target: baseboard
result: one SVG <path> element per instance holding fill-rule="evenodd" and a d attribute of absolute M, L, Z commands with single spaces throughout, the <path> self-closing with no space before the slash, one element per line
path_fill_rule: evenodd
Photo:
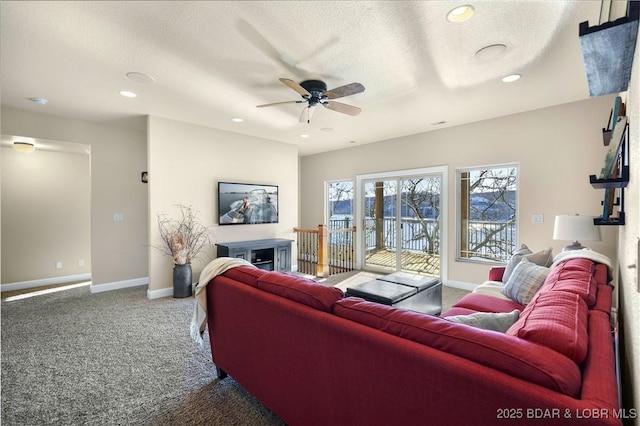
<path fill-rule="evenodd" d="M 148 277 L 144 277 L 140 278 L 121 281 L 102 284 L 96 285 L 92 284 L 90 289 L 91 293 L 96 293 L 138 286 L 147 285 L 149 281 Z"/>
<path fill-rule="evenodd" d="M 165 288 L 157 290 L 147 290 L 147 298 L 150 299 L 154 299 L 173 296 L 173 287 L 167 287 L 169 288 Z"/>
<path fill-rule="evenodd" d="M 0 285 L 0 290 L 1 292 L 25 289 L 44 286 L 67 283 L 77 281 L 91 281 L 91 273 L 86 274 L 81 274 L 66 276 L 49 278 L 34 280 L 11 283 L 3 284 Z"/>
<path fill-rule="evenodd" d="M 465 282 L 455 281 L 449 280 L 444 283 L 445 286 L 455 288 L 461 289 L 469 291 L 472 291 L 478 286 L 475 284 Z"/>

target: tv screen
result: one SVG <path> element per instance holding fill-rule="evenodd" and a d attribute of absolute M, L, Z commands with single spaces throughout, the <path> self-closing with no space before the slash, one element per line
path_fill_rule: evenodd
<path fill-rule="evenodd" d="M 219 225 L 253 224 L 278 223 L 278 186 L 272 185 L 218 182 L 218 209 Z"/>

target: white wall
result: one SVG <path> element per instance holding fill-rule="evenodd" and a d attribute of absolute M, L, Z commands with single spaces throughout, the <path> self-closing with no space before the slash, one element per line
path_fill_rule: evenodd
<path fill-rule="evenodd" d="M 445 240 L 449 262 L 447 274 L 449 281 L 480 284 L 487 276 L 488 266 L 467 262 L 455 262 L 456 236 L 455 225 L 456 205 L 455 168 L 511 163 L 519 163 L 519 240 L 535 251 L 552 246 L 556 254 L 569 242 L 552 240 L 554 216 L 558 214 L 581 214 L 597 216 L 601 214 L 602 190 L 594 190 L 589 183 L 589 174 L 599 174 L 606 150 L 602 143 L 601 128 L 606 125 L 614 97 L 608 96 L 559 106 L 390 140 L 337 151 L 302 157 L 301 162 L 301 226 L 310 227 L 324 222 L 324 181 L 340 179 L 353 179 L 360 174 L 422 168 L 445 165 L 449 167 L 449 232 Z M 589 242 L 588 246 L 611 257 L 615 257 L 617 241 L 617 229 L 602 227 L 603 242 Z M 532 224 L 532 214 L 544 214 L 544 224 Z"/>
<path fill-rule="evenodd" d="M 629 120 L 630 152 L 630 181 L 625 191 L 626 222 L 625 226 L 619 228 L 620 236 L 620 243 L 618 249 L 620 254 L 619 275 L 620 305 L 620 319 L 624 339 L 623 348 L 623 371 L 624 399 L 627 408 L 634 408 L 640 411 L 640 287 L 638 274 L 639 264 L 638 253 L 640 233 L 640 177 L 638 172 L 640 163 L 640 44 L 637 43 L 630 85 L 626 98 L 627 114 Z M 636 267 L 630 268 L 631 264 Z"/>
<path fill-rule="evenodd" d="M 199 212 L 205 225 L 211 225 L 214 233 L 214 242 L 227 242 L 268 238 L 294 238 L 292 229 L 298 225 L 298 155 L 297 146 L 157 117 L 148 117 L 149 200 L 149 227 L 150 245 L 157 247 L 162 244 L 157 227 L 157 213 L 162 212 L 173 216 L 179 213 L 175 205 L 179 204 L 190 205 Z M 279 224 L 217 226 L 217 184 L 221 181 L 279 185 Z M 152 246 L 149 250 L 149 298 L 172 294 L 172 259 Z M 201 262 L 193 262 L 194 280 L 207 262 L 216 256 L 213 248 L 203 255 Z"/>
<path fill-rule="evenodd" d="M 2 283 L 4 284 L 89 274 L 91 270 L 90 209 L 90 186 L 89 155 L 84 153 L 53 152 L 38 149 L 31 153 L 21 153 L 3 145 L 2 152 L 2 245 L 5 249 L 2 258 Z M 61 262 L 62 269 L 56 269 L 56 262 Z M 78 265 L 82 258 L 84 266 Z"/>
<path fill-rule="evenodd" d="M 140 172 L 146 169 L 146 136 L 143 132 L 97 123 L 58 117 L 8 108 L 2 108 L 2 133 L 51 140 L 91 145 L 91 257 L 92 291 L 138 283 L 145 284 L 148 274 L 147 253 L 148 235 L 147 186 L 140 181 Z M 122 213 L 124 221 L 113 222 L 113 213 Z M 7 247 L 3 247 L 2 254 L 6 255 Z"/>

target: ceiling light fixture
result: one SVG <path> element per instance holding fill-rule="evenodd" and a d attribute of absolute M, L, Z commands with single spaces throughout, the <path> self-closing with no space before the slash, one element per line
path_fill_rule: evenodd
<path fill-rule="evenodd" d="M 123 90 L 119 92 L 122 96 L 130 98 L 134 98 L 138 95 L 136 93 L 129 91 Z"/>
<path fill-rule="evenodd" d="M 30 98 L 31 101 L 36 104 L 41 105 L 46 105 L 48 104 L 48 100 L 44 98 L 36 97 L 32 98 Z"/>
<path fill-rule="evenodd" d="M 13 147 L 16 151 L 24 153 L 31 153 L 35 151 L 35 146 L 33 143 L 27 142 L 13 142 Z"/>
<path fill-rule="evenodd" d="M 232 121 L 238 123 L 240 123 L 244 121 L 244 119 L 237 117 L 236 118 L 232 118 Z"/>
<path fill-rule="evenodd" d="M 514 82 L 520 79 L 522 75 L 518 74 L 511 74 L 513 75 L 508 75 L 502 78 L 502 81 L 506 83 Z"/>
<path fill-rule="evenodd" d="M 300 137 L 303 138 L 309 138 L 309 135 L 307 134 L 301 134 Z"/>
<path fill-rule="evenodd" d="M 447 13 L 446 18 L 449 22 L 456 23 L 464 22 L 471 17 L 474 13 L 474 7 L 470 5 L 461 5 L 451 10 Z"/>

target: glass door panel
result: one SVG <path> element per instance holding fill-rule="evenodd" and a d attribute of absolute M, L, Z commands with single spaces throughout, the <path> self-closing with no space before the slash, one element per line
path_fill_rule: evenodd
<path fill-rule="evenodd" d="M 399 239 L 398 246 L 398 270 L 413 273 L 417 273 L 436 277 L 440 277 L 440 257 L 439 253 L 440 247 L 440 215 L 441 179 L 439 175 L 406 178 L 399 181 L 401 190 L 398 224 L 397 228 L 402 230 L 398 234 Z"/>
<path fill-rule="evenodd" d="M 364 258 L 364 268 L 392 272 L 398 270 L 397 239 L 396 225 L 397 219 L 397 193 L 398 183 L 397 179 L 363 181 L 363 199 Z"/>

